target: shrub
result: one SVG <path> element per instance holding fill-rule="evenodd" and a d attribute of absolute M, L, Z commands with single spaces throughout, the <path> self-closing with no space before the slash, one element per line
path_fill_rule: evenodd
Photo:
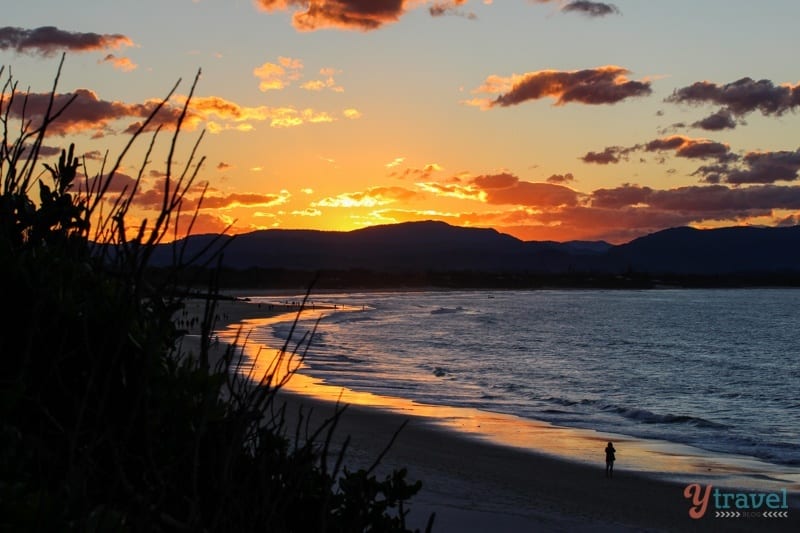
<path fill-rule="evenodd" d="M 148 277 L 147 259 L 179 215 L 182 200 L 203 162 L 193 160 L 200 136 L 183 170 L 175 174 L 172 155 L 194 88 L 175 127 L 165 171 L 164 203 L 155 220 L 131 231 L 125 224 L 138 184 L 114 199 L 106 191 L 130 147 L 148 132 L 155 116 L 171 97 L 171 91 L 131 139 L 114 165 L 89 180 L 72 144 L 41 177 L 38 159 L 48 127 L 65 109 L 56 107 L 58 68 L 48 110 L 39 124 L 14 114 L 27 99 L 9 73 L 0 102 L 0 124 L 4 132 L 0 149 L 0 275 L 5 312 L 0 340 L 0 530 L 153 531 L 405 531 L 406 502 L 420 489 L 420 482 L 408 483 L 405 468 L 378 479 L 372 468 L 352 471 L 342 466 L 346 445 L 333 458 L 328 448 L 342 409 L 314 430 L 287 432 L 284 411 L 275 395 L 286 382 L 269 373 L 256 385 L 237 372 L 234 346 L 212 367 L 208 359 L 216 292 L 212 279 L 207 294 L 199 353 L 191 355 L 176 347 L 181 334 L 174 319 L 188 298 L 176 281 L 192 262 L 178 251 L 167 276 Z M 160 132 L 157 127 L 150 140 L 148 156 Z M 104 201 L 113 206 L 104 213 L 98 208 Z M 285 345 L 279 358 L 292 356 Z M 17 138 L 8 137 L 19 122 Z"/>

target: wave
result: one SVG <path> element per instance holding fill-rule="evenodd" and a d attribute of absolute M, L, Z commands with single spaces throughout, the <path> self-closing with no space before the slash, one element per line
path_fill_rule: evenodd
<path fill-rule="evenodd" d="M 610 411 L 620 415 L 626 418 L 648 424 L 684 424 L 696 427 L 715 429 L 724 429 L 730 426 L 712 421 L 703 418 L 686 415 L 664 414 L 659 414 L 645 409 L 631 408 L 611 405 L 607 405 L 601 408 L 605 411 Z"/>
<path fill-rule="evenodd" d="M 587 405 L 592 405 L 600 403 L 598 400 L 584 399 L 576 401 L 564 398 L 558 397 L 549 397 L 544 399 L 545 402 L 553 403 L 564 406 Z"/>
<path fill-rule="evenodd" d="M 430 311 L 430 314 L 434 315 L 443 314 L 451 314 L 461 312 L 465 310 L 461 305 L 457 307 L 453 308 L 444 307 L 440 307 L 436 309 Z"/>

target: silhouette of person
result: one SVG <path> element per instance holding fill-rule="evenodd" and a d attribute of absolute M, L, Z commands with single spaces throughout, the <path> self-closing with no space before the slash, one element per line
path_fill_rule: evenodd
<path fill-rule="evenodd" d="M 608 443 L 605 449 L 606 461 L 606 468 L 605 473 L 607 478 L 613 477 L 613 469 L 615 458 L 615 449 L 612 442 L 608 442 Z"/>

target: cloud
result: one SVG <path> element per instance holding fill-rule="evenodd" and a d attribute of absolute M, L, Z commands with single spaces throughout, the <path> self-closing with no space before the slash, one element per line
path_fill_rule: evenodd
<path fill-rule="evenodd" d="M 124 102 L 103 100 L 94 92 L 87 89 L 79 89 L 71 94 L 56 94 L 54 100 L 54 110 L 61 109 L 72 97 L 77 96 L 54 123 L 48 127 L 48 134 L 60 136 L 89 132 L 94 132 L 95 138 L 116 132 L 112 126 L 119 120 L 134 120 L 123 129 L 123 133 L 132 133 L 139 128 L 143 120 L 151 114 L 161 100 L 154 98 L 141 103 L 128 104 Z M 323 123 L 332 122 L 336 119 L 328 113 L 310 108 L 298 109 L 291 107 L 245 107 L 216 96 L 192 98 L 183 126 L 187 130 L 194 129 L 204 122 L 212 133 L 228 129 L 249 130 L 251 122 L 268 122 L 271 127 L 278 128 L 293 127 L 311 123 Z M 9 109 L 9 117 L 20 119 L 23 115 L 35 127 L 40 124 L 47 109 L 50 93 L 28 93 L 26 99 L 15 98 Z M 168 129 L 174 128 L 181 113 L 186 96 L 175 96 L 174 100 L 164 105 L 149 126 L 150 131 L 159 126 Z M 225 124 L 215 123 L 212 119 L 223 120 Z"/>
<path fill-rule="evenodd" d="M 322 211 L 312 208 L 306 208 L 302 210 L 294 210 L 289 213 L 294 216 L 309 217 L 318 217 L 323 215 Z"/>
<path fill-rule="evenodd" d="M 582 0 L 576 0 L 568 3 L 560 10 L 563 12 L 574 12 L 583 14 L 589 17 L 602 17 L 614 14 L 621 14 L 620 10 L 612 4 Z"/>
<path fill-rule="evenodd" d="M 629 147 L 607 147 L 601 152 L 589 152 L 580 159 L 587 163 L 602 164 L 616 164 L 633 152 L 656 152 L 673 151 L 675 156 L 690 159 L 711 160 L 712 162 L 698 167 L 692 175 L 701 177 L 704 182 L 712 184 L 728 183 L 733 185 L 754 184 L 768 184 L 780 181 L 794 181 L 800 178 L 800 149 L 793 151 L 751 151 L 742 156 L 731 152 L 728 144 L 700 138 L 692 138 L 680 135 L 674 135 L 656 139 Z"/>
<path fill-rule="evenodd" d="M 538 211 L 522 209 L 498 214 L 488 223 L 500 231 L 505 231 L 524 239 L 602 239 L 612 242 L 626 242 L 633 238 L 665 228 L 707 222 L 722 222 L 739 221 L 745 223 L 755 217 L 775 217 L 775 210 L 797 210 L 800 206 L 800 187 L 761 185 L 749 187 L 703 186 L 692 186 L 661 190 L 639 185 L 626 184 L 612 189 L 599 189 L 588 195 L 577 205 Z"/>
<path fill-rule="evenodd" d="M 99 62 L 104 62 L 112 64 L 116 69 L 126 72 L 128 72 L 136 69 L 138 66 L 126 57 L 117 56 L 113 54 L 108 54 Z"/>
<path fill-rule="evenodd" d="M 278 63 L 274 63 L 266 62 L 260 66 L 253 69 L 253 75 L 260 80 L 259 85 L 259 90 L 266 92 L 270 90 L 281 90 L 288 86 L 291 82 L 299 79 L 302 75 L 303 64 L 300 60 L 282 56 L 278 58 Z"/>
<path fill-rule="evenodd" d="M 466 3 L 466 0 L 451 0 L 449 1 L 435 1 L 431 7 L 429 7 L 429 11 L 430 15 L 435 17 L 447 15 L 454 15 L 464 17 L 473 20 L 478 17 L 472 12 L 465 12 L 458 7 Z"/>
<path fill-rule="evenodd" d="M 589 163 L 605 165 L 610 164 L 615 164 L 621 161 L 631 150 L 628 148 L 615 146 L 611 147 L 607 147 L 601 152 L 596 152 L 590 151 L 580 159 L 586 163 Z"/>
<path fill-rule="evenodd" d="M 436 196 L 466 200 L 485 202 L 485 194 L 477 188 L 471 185 L 466 185 L 458 183 L 447 184 L 438 182 L 419 182 L 415 185 L 426 192 L 434 193 Z"/>
<path fill-rule="evenodd" d="M 800 149 L 793 151 L 761 152 L 749 152 L 743 158 L 743 162 L 747 167 L 743 169 L 739 168 L 730 170 L 724 180 L 733 184 L 758 183 L 773 183 L 777 181 L 793 181 L 797 179 L 800 171 Z"/>
<path fill-rule="evenodd" d="M 477 177 L 476 181 L 485 195 L 485 202 L 489 204 L 508 205 L 516 205 L 543 208 L 551 208 L 561 206 L 572 206 L 577 205 L 580 195 L 575 191 L 565 186 L 549 183 L 537 183 L 518 180 L 509 187 L 488 186 L 486 183 L 480 184 Z"/>
<path fill-rule="evenodd" d="M 312 202 L 311 207 L 373 207 L 391 204 L 400 201 L 407 201 L 417 197 L 418 193 L 414 191 L 400 187 L 374 187 L 362 192 L 343 193 L 334 197 L 327 197 L 317 202 Z"/>
<path fill-rule="evenodd" d="M 203 198 L 201 208 L 204 209 L 228 209 L 236 207 L 271 207 L 284 204 L 287 202 L 290 196 L 288 192 L 283 192 L 279 194 L 243 193 L 233 193 L 224 195 L 214 194 L 208 194 Z M 189 208 L 194 208 L 190 204 Z"/>
<path fill-rule="evenodd" d="M 465 179 L 454 179 L 455 183 L 446 184 L 438 183 L 418 183 L 417 185 L 427 191 L 442 196 L 480 201 L 487 204 L 524 206 L 540 208 L 549 208 L 576 205 L 581 197 L 579 193 L 565 186 L 552 183 L 542 183 L 522 181 L 516 176 L 507 172 L 495 174 L 487 174 Z"/>
<path fill-rule="evenodd" d="M 394 171 L 389 174 L 390 177 L 395 177 L 399 179 L 427 180 L 431 178 L 435 172 L 439 172 L 444 169 L 437 163 L 430 163 L 421 168 L 405 168 L 402 172 Z"/>
<path fill-rule="evenodd" d="M 337 72 L 334 68 L 323 68 L 318 72 L 325 78 L 323 79 L 311 80 L 306 82 L 301 85 L 301 88 L 312 91 L 321 91 L 325 89 L 329 89 L 335 92 L 344 92 L 344 88 L 336 83 L 334 77 Z"/>
<path fill-rule="evenodd" d="M 396 22 L 405 11 L 406 4 L 414 3 L 410 0 L 255 0 L 256 6 L 265 11 L 286 10 L 293 9 L 292 22 L 293 26 L 299 31 L 312 31 L 325 28 L 333 28 L 368 31 L 377 29 L 386 24 Z"/>
<path fill-rule="evenodd" d="M 592 18 L 605 16 L 615 14 L 621 14 L 620 10 L 612 4 L 601 2 L 582 0 L 574 0 L 564 3 L 563 0 L 534 0 L 539 3 L 553 3 L 558 2 L 564 4 L 559 10 L 564 13 L 578 13 Z"/>
<path fill-rule="evenodd" d="M 125 46 L 134 46 L 133 41 L 125 35 L 119 34 L 102 34 L 64 31 L 52 26 L 44 26 L 33 29 L 6 26 L 0 29 L 0 50 L 12 50 L 18 53 L 25 53 L 45 56 L 50 56 L 59 51 L 82 52 L 115 49 Z"/>
<path fill-rule="evenodd" d="M 326 112 L 319 112 L 309 108 L 300 110 L 291 107 L 273 108 L 269 110 L 270 127 L 281 128 L 295 127 L 307 123 L 322 123 L 333 122 L 335 119 Z"/>
<path fill-rule="evenodd" d="M 653 140 L 645 144 L 642 149 L 649 152 L 669 150 L 674 150 L 677 157 L 707 159 L 716 159 L 719 161 L 729 161 L 739 157 L 731 153 L 729 145 L 705 139 L 694 139 L 679 135 L 672 136 Z"/>
<path fill-rule="evenodd" d="M 556 184 L 560 184 L 567 183 L 571 182 L 575 180 L 574 176 L 570 172 L 562 175 L 554 174 L 547 178 L 547 183 Z"/>
<path fill-rule="evenodd" d="M 618 163 L 622 160 L 626 160 L 630 154 L 637 151 L 652 152 L 673 151 L 677 157 L 692 159 L 714 159 L 722 163 L 738 160 L 739 156 L 731 152 L 729 145 L 723 143 L 701 138 L 692 138 L 680 135 L 674 135 L 652 140 L 646 143 L 625 147 L 614 146 L 605 148 L 602 152 L 589 152 L 580 158 L 583 162 L 604 165 Z"/>
<path fill-rule="evenodd" d="M 482 86 L 472 92 L 477 93 L 501 94 L 493 100 L 485 100 L 477 99 L 468 103 L 472 105 L 479 104 L 485 108 L 514 106 L 529 100 L 536 100 L 546 97 L 554 98 L 558 106 L 573 102 L 592 105 L 613 104 L 628 98 L 649 95 L 652 91 L 649 81 L 632 81 L 627 78 L 628 70 L 617 66 L 610 65 L 590 69 L 567 71 L 543 70 L 504 78 L 494 75 L 488 77 Z"/>
<path fill-rule="evenodd" d="M 124 191 L 131 192 L 136 181 L 136 179 L 129 175 L 118 171 L 112 175 L 109 182 L 108 175 L 98 176 L 92 176 L 85 180 L 76 181 L 78 187 L 83 191 L 88 185 L 88 190 L 97 190 L 107 182 L 107 192 L 113 194 L 120 194 Z M 160 208 L 160 204 L 156 207 Z M 140 193 L 138 196 L 141 197 Z"/>
<path fill-rule="evenodd" d="M 726 109 L 720 109 L 720 110 L 705 118 L 692 124 L 692 126 L 698 128 L 710 131 L 718 131 L 726 129 L 734 129 L 738 125 L 732 113 Z"/>
<path fill-rule="evenodd" d="M 101 100 L 96 93 L 87 89 L 78 89 L 72 94 L 58 94 L 54 96 L 53 109 L 58 110 L 64 107 L 74 95 L 75 99 L 64 111 L 58 119 L 49 125 L 48 134 L 61 136 L 89 131 L 94 131 L 99 135 L 109 131 L 111 123 L 119 119 L 134 117 L 147 117 L 155 108 L 155 103 L 133 104 Z M 24 118 L 32 122 L 33 127 L 40 125 L 47 110 L 50 99 L 50 93 L 28 93 L 26 99 L 16 98 L 9 109 L 10 116 L 14 118 Z"/>
<path fill-rule="evenodd" d="M 665 190 L 658 190 L 636 185 L 626 184 L 616 188 L 595 190 L 591 196 L 591 206 L 614 209 L 638 206 L 643 209 L 659 210 L 691 215 L 687 222 L 701 220 L 729 220 L 769 212 L 774 209 L 800 209 L 800 187 L 768 185 L 761 185 L 733 188 L 722 185 L 688 186 Z"/>
<path fill-rule="evenodd" d="M 721 129 L 735 127 L 735 122 L 732 126 L 732 116 L 740 117 L 759 110 L 763 116 L 779 116 L 800 106 L 800 84 L 794 85 L 788 84 L 776 85 L 770 80 L 756 80 L 746 77 L 724 85 L 703 81 L 676 90 L 665 101 L 673 103 L 681 103 L 697 105 L 712 104 L 722 106 L 721 110 L 697 123 L 701 127 L 705 125 Z M 724 120 L 727 114 L 730 118 L 727 122 Z"/>
<path fill-rule="evenodd" d="M 286 204 L 292 195 L 286 190 L 276 194 L 248 193 L 224 193 L 213 189 L 205 191 L 205 195 L 201 196 L 204 187 L 196 186 L 182 199 L 181 208 L 183 212 L 193 212 L 200 206 L 200 211 L 209 210 L 217 211 L 241 207 L 271 207 Z M 142 209 L 158 210 L 162 207 L 164 191 L 164 178 L 158 178 L 151 188 L 137 192 L 133 199 L 133 204 Z M 127 176 L 114 175 L 114 179 L 117 183 L 114 192 L 121 192 L 123 185 L 128 187 L 129 191 L 134 179 Z"/>

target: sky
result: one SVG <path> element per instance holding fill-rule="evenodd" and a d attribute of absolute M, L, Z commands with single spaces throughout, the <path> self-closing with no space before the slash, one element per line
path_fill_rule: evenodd
<path fill-rule="evenodd" d="M 176 165 L 197 164 L 189 155 L 197 139 L 202 162 L 183 208 L 190 213 L 205 190 L 193 231 L 241 233 L 270 228 L 347 231 L 373 225 L 436 219 L 458 226 L 489 227 L 525 240 L 605 240 L 616 244 L 674 226 L 793 225 L 800 223 L 800 63 L 797 59 L 800 3 L 795 0 L 616 0 L 612 3 L 574 0 L 185 0 L 92 1 L 25 0 L 4 11 L 0 29 L 0 63 L 28 95 L 27 119 L 40 117 L 62 56 L 66 56 L 56 92 L 61 100 L 78 95 L 52 128 L 45 144 L 49 155 L 74 142 L 90 177 L 102 172 L 102 156 L 115 157 L 157 102 L 181 81 L 156 121 L 168 131 L 200 73 L 181 132 Z M 160 147 L 146 159 L 149 133 L 135 147 L 113 179 L 112 193 L 130 185 L 147 159 L 134 207 L 135 216 L 152 219 L 161 200 L 169 133 L 160 133 Z M 23 110 L 12 106 L 9 118 L 18 119 Z"/>

